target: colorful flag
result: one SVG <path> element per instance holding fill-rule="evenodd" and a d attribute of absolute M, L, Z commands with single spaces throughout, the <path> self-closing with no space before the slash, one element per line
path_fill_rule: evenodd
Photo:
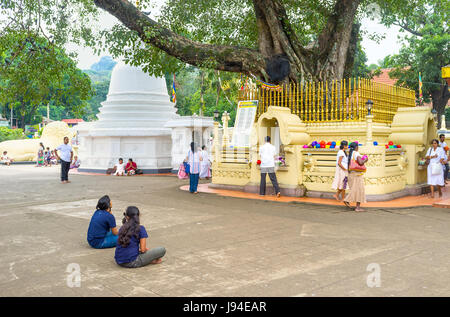
<path fill-rule="evenodd" d="M 175 75 L 174 73 L 173 78 L 172 94 L 172 102 L 175 103 L 176 103 L 176 94 L 175 79 Z"/>
<path fill-rule="evenodd" d="M 419 99 L 422 99 L 423 95 L 422 94 L 422 87 L 423 83 L 422 85 L 421 73 L 419 71 Z"/>

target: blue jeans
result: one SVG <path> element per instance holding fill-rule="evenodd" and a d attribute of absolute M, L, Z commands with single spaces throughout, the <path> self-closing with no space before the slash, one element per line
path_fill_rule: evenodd
<path fill-rule="evenodd" d="M 199 178 L 199 174 L 198 173 L 196 174 L 189 174 L 190 176 L 190 189 L 189 189 L 191 193 L 196 192 L 197 190 Z"/>
<path fill-rule="evenodd" d="M 113 235 L 111 231 L 109 231 L 105 237 L 105 238 L 103 242 L 99 248 L 101 249 L 106 248 L 111 248 L 116 247 L 118 238 L 118 235 Z"/>

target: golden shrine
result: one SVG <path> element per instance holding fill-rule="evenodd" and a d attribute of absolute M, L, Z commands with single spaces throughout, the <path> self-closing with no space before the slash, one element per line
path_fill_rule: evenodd
<path fill-rule="evenodd" d="M 213 170 L 211 187 L 234 189 L 250 192 L 258 192 L 260 180 L 260 171 L 257 163 L 259 146 L 263 144 L 265 136 L 271 136 L 272 142 L 279 150 L 283 163 L 277 168 L 276 172 L 282 195 L 293 196 L 330 197 L 334 192 L 331 187 L 335 173 L 337 153 L 340 141 L 345 140 L 349 142 L 358 141 L 360 145 L 359 152 L 368 156 L 367 169 L 365 180 L 367 200 L 387 200 L 407 195 L 417 195 L 422 193 L 426 184 L 426 170 L 419 166 L 419 160 L 424 157 L 430 141 L 436 137 L 436 122 L 428 106 L 419 107 L 415 105 L 415 95 L 413 90 L 374 82 L 367 79 L 351 79 L 328 82 L 308 82 L 286 85 L 275 90 L 253 87 L 240 92 L 239 101 L 257 100 L 256 116 L 251 128 L 250 138 L 247 146 L 237 147 L 231 145 L 227 119 L 222 117 L 224 125 L 223 137 L 219 140 L 218 123 L 216 122 L 213 147 Z M 313 141 L 334 142 L 337 146 L 319 148 L 309 146 Z M 386 146 L 389 142 L 398 146 Z M 272 190 L 268 183 L 268 193 Z"/>

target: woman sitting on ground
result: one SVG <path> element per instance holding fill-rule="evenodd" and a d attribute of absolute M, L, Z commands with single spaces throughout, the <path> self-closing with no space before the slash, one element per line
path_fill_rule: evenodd
<path fill-rule="evenodd" d="M 137 166 L 138 165 L 134 162 L 133 162 L 132 158 L 129 158 L 129 160 L 125 168 L 126 171 L 128 176 L 136 174 Z"/>
<path fill-rule="evenodd" d="M 87 235 L 87 240 L 90 246 L 97 249 L 110 248 L 115 247 L 117 242 L 118 236 L 118 230 L 116 226 L 115 218 L 112 214 L 111 210 L 112 206 L 109 196 L 105 195 L 99 199 L 95 212 L 91 219 L 88 230 Z"/>
<path fill-rule="evenodd" d="M 162 262 L 161 258 L 165 255 L 166 251 L 164 247 L 159 247 L 149 250 L 146 245 L 146 241 L 148 236 L 144 226 L 140 225 L 139 210 L 136 206 L 129 206 L 124 214 L 123 225 L 119 231 L 119 236 L 115 253 L 115 259 L 117 264 L 123 267 L 130 268 L 136 268 L 145 266 L 149 264 L 157 264 Z"/>
<path fill-rule="evenodd" d="M 58 161 L 56 156 L 55 151 L 52 150 L 51 152 L 51 156 L 50 160 L 51 164 L 56 165 L 58 164 Z"/>
<path fill-rule="evenodd" d="M 79 159 L 78 160 L 78 156 L 74 156 L 74 158 L 70 166 L 70 169 L 80 168 L 79 167 L 81 163 Z"/>

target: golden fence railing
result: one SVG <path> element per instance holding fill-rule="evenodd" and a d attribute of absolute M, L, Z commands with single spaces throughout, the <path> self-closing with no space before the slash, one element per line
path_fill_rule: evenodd
<path fill-rule="evenodd" d="M 335 80 L 328 82 L 316 82 L 292 83 L 285 85 L 279 90 L 270 90 L 260 87 L 247 89 L 239 91 L 239 100 L 259 100 L 257 118 L 271 106 L 289 107 L 291 112 L 299 116 L 303 122 L 313 123 L 318 122 L 359 121 L 364 121 L 367 114 L 366 103 L 368 99 L 373 100 L 373 108 L 374 122 L 391 123 L 396 112 L 399 107 L 415 107 L 415 95 L 414 90 L 375 82 L 371 80 L 362 78 L 350 78 L 339 80 Z"/>

